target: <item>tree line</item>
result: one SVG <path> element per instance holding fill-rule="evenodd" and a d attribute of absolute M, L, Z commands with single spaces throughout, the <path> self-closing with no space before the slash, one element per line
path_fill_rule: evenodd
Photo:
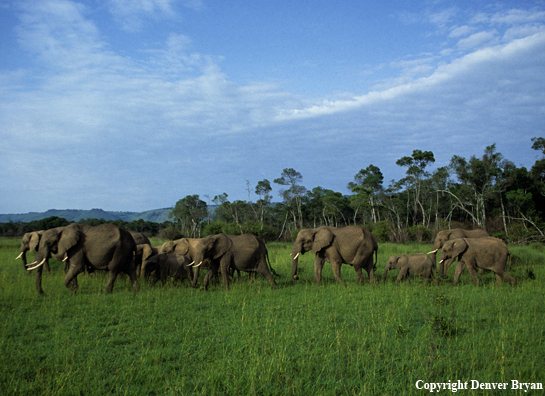
<path fill-rule="evenodd" d="M 530 169 L 517 166 L 497 151 L 495 143 L 486 147 L 482 156 L 473 156 L 468 159 L 454 155 L 447 166 L 428 171 L 435 160 L 433 152 L 415 149 L 412 153 L 397 160 L 395 164 L 405 169 L 405 176 L 400 180 L 392 180 L 386 187 L 381 169 L 372 164 L 361 170 L 347 183 L 346 191 L 338 192 L 318 186 L 308 190 L 303 184 L 303 175 L 292 168 L 286 168 L 272 183 L 280 186 L 280 202 L 273 203 L 272 184 L 267 178 L 252 186 L 246 181 L 248 200 L 229 200 L 226 192 L 208 199 L 209 205 L 197 195 L 189 195 L 179 200 L 170 213 L 171 220 L 160 224 L 141 220 L 131 222 L 90 219 L 79 221 L 84 224 L 97 225 L 105 222 L 114 223 L 128 229 L 171 239 L 183 237 L 200 237 L 219 233 L 232 234 L 252 233 L 268 241 L 291 241 L 301 228 L 313 228 L 326 225 L 340 227 L 357 224 L 369 228 L 379 240 L 397 242 L 430 240 L 437 230 L 457 227 L 485 229 L 495 235 L 513 243 L 525 243 L 545 240 L 545 138 L 531 138 L 531 148 L 541 154 Z M 60 218 L 51 218 L 29 223 L 0 223 L 0 234 L 7 235 L 59 226 Z M 251 198 L 252 192 L 258 197 L 254 202 Z"/>

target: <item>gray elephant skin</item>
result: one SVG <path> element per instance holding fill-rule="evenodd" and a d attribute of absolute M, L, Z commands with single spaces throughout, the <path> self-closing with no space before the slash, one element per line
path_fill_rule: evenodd
<path fill-rule="evenodd" d="M 190 261 L 186 256 L 179 254 L 157 254 L 148 259 L 142 269 L 145 277 L 149 279 L 151 284 L 153 285 L 160 280 L 164 286 L 170 277 L 172 285 L 177 281 L 182 281 L 187 278 L 190 283 L 192 279 L 191 272 L 189 266 Z"/>
<path fill-rule="evenodd" d="M 191 262 L 195 261 L 197 246 L 201 239 L 199 238 L 183 238 L 172 241 L 169 241 L 164 243 L 159 250 L 159 254 L 181 254 L 186 256 Z M 193 278 L 191 282 L 193 287 L 197 287 L 197 285 L 199 274 L 199 268 L 208 269 L 208 261 L 206 260 L 201 266 L 193 268 Z"/>
<path fill-rule="evenodd" d="M 455 229 L 447 230 L 443 230 L 438 232 L 435 239 L 433 249 L 435 249 L 428 254 L 432 254 L 432 259 L 435 265 L 437 263 L 437 259 L 436 254 L 438 250 L 442 248 L 445 243 L 450 240 L 462 238 L 476 238 L 489 237 L 490 235 L 487 231 L 480 229 L 466 230 L 457 228 Z M 442 278 L 447 278 L 446 271 L 443 265 L 439 265 L 439 273 Z"/>
<path fill-rule="evenodd" d="M 136 245 L 143 244 L 147 244 L 151 245 L 151 243 L 148 237 L 141 233 L 136 231 L 129 231 L 134 240 Z"/>
<path fill-rule="evenodd" d="M 144 271 L 143 270 L 145 266 L 148 259 L 160 253 L 161 246 L 153 246 L 147 243 L 137 244 L 136 249 L 135 259 L 136 273 L 138 278 L 144 275 Z"/>
<path fill-rule="evenodd" d="M 77 275 L 85 271 L 87 265 L 94 270 L 108 270 L 109 277 L 105 290 L 108 293 L 112 291 L 116 278 L 121 271 L 129 276 L 134 290 L 138 290 L 139 286 L 137 280 L 133 256 L 136 250 L 136 246 L 133 238 L 127 230 L 112 224 L 105 224 L 97 226 L 88 226 L 77 224 L 65 226 L 45 231 L 41 239 L 34 263 L 30 264 L 27 270 L 41 267 L 48 258 L 52 257 L 58 261 L 69 260 L 70 266 L 64 280 L 64 285 L 74 292 L 78 289 Z M 36 287 L 39 293 L 43 294 L 41 283 L 41 273 L 37 272 L 36 281 Z"/>
<path fill-rule="evenodd" d="M 268 252 L 263 241 L 253 234 L 233 235 L 217 234 L 219 235 L 210 236 L 203 238 L 198 243 L 194 260 L 195 267 L 199 267 L 206 259 L 210 259 L 210 268 L 206 275 L 203 284 L 204 289 L 207 289 L 210 279 L 217 274 L 219 269 L 221 273 L 224 288 L 229 288 L 229 283 L 228 281 L 230 268 L 241 271 L 259 273 L 267 279 L 273 289 L 278 287 L 270 271 L 276 274 L 268 262 Z"/>
<path fill-rule="evenodd" d="M 345 284 L 341 277 L 341 267 L 343 263 L 353 266 L 357 275 L 358 284 L 363 284 L 362 268 L 368 273 L 369 282 L 373 284 L 378 252 L 378 245 L 373 235 L 366 229 L 356 226 L 351 226 L 340 228 L 324 226 L 312 229 L 304 229 L 299 232 L 292 250 L 292 276 L 295 280 L 299 279 L 297 274 L 298 260 L 299 255 L 310 251 L 315 254 L 314 268 L 315 274 L 315 284 L 320 285 L 324 261 L 331 263 L 336 281 L 344 286 Z M 376 256 L 373 263 L 373 252 Z"/>
<path fill-rule="evenodd" d="M 409 283 L 409 279 L 408 275 L 411 274 L 421 276 L 425 279 L 424 284 L 427 285 L 429 279 L 432 279 L 437 286 L 438 284 L 435 274 L 435 264 L 432 260 L 431 257 L 423 253 L 412 254 L 394 255 L 390 257 L 384 271 L 384 282 L 386 282 L 388 271 L 394 269 L 400 269 L 396 282 L 397 285 L 403 278 L 407 278 L 407 283 Z"/>
<path fill-rule="evenodd" d="M 445 243 L 442 248 L 440 259 L 440 264 L 444 265 L 447 270 L 457 257 L 458 261 L 452 285 L 456 285 L 463 270 L 467 267 L 475 285 L 479 286 L 479 281 L 477 275 L 476 269 L 480 268 L 493 271 L 496 275 L 497 284 L 502 285 L 502 277 L 510 282 L 513 286 L 516 285 L 516 280 L 506 272 L 507 259 L 511 256 L 509 250 L 505 243 L 500 239 L 492 237 L 486 237 L 482 238 L 463 238 L 451 240 Z"/>
<path fill-rule="evenodd" d="M 29 251 L 37 252 L 40 240 L 44 232 L 44 229 L 39 231 L 29 232 L 23 235 L 20 247 L 20 254 L 16 258 L 16 260 L 21 258 L 23 265 L 23 267 L 26 271 L 27 264 L 26 253 Z M 44 265 L 46 272 L 50 272 L 49 264 L 47 259 Z"/>

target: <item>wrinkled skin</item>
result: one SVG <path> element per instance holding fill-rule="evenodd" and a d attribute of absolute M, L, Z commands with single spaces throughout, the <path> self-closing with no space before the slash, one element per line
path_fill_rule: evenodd
<path fill-rule="evenodd" d="M 486 231 L 481 229 L 465 230 L 457 228 L 459 229 L 456 229 L 439 231 L 436 236 L 434 243 L 433 251 L 430 253 L 435 266 L 437 262 L 436 254 L 438 250 L 442 248 L 445 243 L 450 240 L 461 238 L 476 238 L 487 237 L 491 235 Z M 439 273 L 442 278 L 447 278 L 445 266 L 440 264 L 439 269 Z"/>
<path fill-rule="evenodd" d="M 394 269 L 401 269 L 396 280 L 397 285 L 403 278 L 407 278 L 407 283 L 409 283 L 409 279 L 408 275 L 412 274 L 424 277 L 424 284 L 427 285 L 429 279 L 431 278 L 437 286 L 438 284 L 435 274 L 435 264 L 432 260 L 431 257 L 423 253 L 413 254 L 395 255 L 390 257 L 384 271 L 384 282 L 386 282 L 388 271 Z"/>
<path fill-rule="evenodd" d="M 184 278 L 191 282 L 192 278 L 190 268 L 188 267 L 189 261 L 186 256 L 179 254 L 158 254 L 148 259 L 143 268 L 144 276 L 149 279 L 152 285 L 153 285 L 160 280 L 164 286 L 170 277 L 172 285 L 176 281 L 183 282 Z"/>
<path fill-rule="evenodd" d="M 66 258 L 70 260 L 70 266 L 64 280 L 64 285 L 74 292 L 78 289 L 77 275 L 85 271 L 87 266 L 94 270 L 106 270 L 110 273 L 105 292 L 111 292 L 118 274 L 122 272 L 128 274 L 134 290 L 139 290 L 133 256 L 136 250 L 135 242 L 127 230 L 112 224 L 104 224 L 96 227 L 77 224 L 72 224 L 65 227 L 61 227 L 45 231 L 41 239 L 35 261 L 40 269 L 44 261 L 51 257 L 60 261 Z M 41 278 L 37 273 L 36 289 L 42 295 Z M 29 266 L 29 269 L 37 266 Z"/>
<path fill-rule="evenodd" d="M 205 291 L 210 280 L 220 269 L 224 288 L 229 289 L 228 279 L 230 268 L 241 271 L 250 272 L 256 272 L 262 274 L 270 283 L 273 289 L 278 287 L 268 268 L 274 273 L 268 262 L 268 252 L 263 241 L 259 238 L 252 234 L 234 235 L 217 234 L 219 235 L 209 236 L 201 239 L 197 246 L 195 260 L 195 266 L 198 266 L 207 259 L 210 260 L 210 268 L 206 275 L 203 284 Z"/>
<path fill-rule="evenodd" d="M 304 229 L 299 232 L 292 250 L 292 278 L 298 280 L 297 270 L 299 254 L 303 254 L 309 251 L 316 254 L 314 263 L 315 277 L 315 284 L 320 285 L 324 261 L 331 262 L 335 278 L 338 283 L 345 285 L 341 277 L 341 267 L 343 263 L 353 266 L 356 272 L 359 285 L 363 283 L 362 269 L 365 269 L 369 277 L 369 283 L 374 283 L 374 274 L 378 252 L 378 244 L 370 231 L 358 226 L 349 226 L 344 228 L 328 227 L 321 227 L 313 229 Z M 373 252 L 376 256 L 373 263 Z"/>
<path fill-rule="evenodd" d="M 26 270 L 27 263 L 26 254 L 28 251 L 32 251 L 37 252 L 40 240 L 45 230 L 39 230 L 41 231 L 28 232 L 23 235 L 20 247 L 20 255 L 15 259 L 22 258 L 23 268 Z M 48 260 L 44 263 L 44 267 L 46 272 L 50 273 L 50 269 L 49 265 Z"/>
<path fill-rule="evenodd" d="M 502 285 L 502 277 L 510 282 L 513 286 L 516 285 L 516 280 L 511 276 L 505 272 L 507 260 L 510 256 L 509 250 L 502 240 L 494 237 L 486 237 L 482 238 L 465 238 L 455 239 L 447 242 L 443 245 L 440 260 L 440 264 L 444 264 L 447 270 L 457 257 L 458 261 L 452 285 L 456 285 L 463 270 L 466 266 L 471 275 L 475 285 L 479 286 L 479 281 L 477 275 L 476 269 L 479 268 L 490 270 L 496 274 L 497 285 Z"/>

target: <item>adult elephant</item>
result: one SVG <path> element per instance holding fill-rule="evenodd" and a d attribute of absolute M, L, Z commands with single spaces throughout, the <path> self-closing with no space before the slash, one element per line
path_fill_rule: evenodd
<path fill-rule="evenodd" d="M 63 283 L 74 292 L 78 289 L 77 278 L 78 273 L 85 272 L 86 266 L 96 269 L 109 271 L 109 278 L 105 290 L 108 293 L 112 291 L 117 276 L 121 271 L 128 274 L 132 283 L 133 289 L 138 290 L 139 286 L 137 280 L 133 256 L 136 249 L 134 239 L 128 231 L 118 226 L 111 224 L 105 224 L 97 226 L 87 226 L 79 224 L 73 224 L 45 231 L 41 239 L 34 263 L 30 264 L 26 270 L 30 270 L 41 267 L 48 258 L 52 257 L 58 260 L 70 260 L 70 266 Z M 36 279 L 36 287 L 39 293 L 44 294 L 41 285 L 41 272 L 37 272 Z"/>
<path fill-rule="evenodd" d="M 23 264 L 23 268 L 26 270 L 27 263 L 26 254 L 28 251 L 32 251 L 37 252 L 40 240 L 45 230 L 38 230 L 40 231 L 28 232 L 23 235 L 20 247 L 20 254 L 16 258 L 17 261 L 20 257 Z M 46 269 L 46 272 L 50 272 L 50 268 L 47 260 L 44 264 L 44 268 Z"/>
<path fill-rule="evenodd" d="M 323 226 L 318 228 L 301 230 L 298 234 L 292 250 L 292 278 L 298 280 L 297 269 L 299 255 L 310 251 L 316 255 L 314 264 L 315 276 L 315 284 L 320 285 L 324 261 L 331 262 L 336 281 L 344 286 L 345 284 L 341 277 L 341 267 L 343 263 L 353 266 L 357 275 L 358 283 L 363 284 L 362 269 L 365 269 L 368 274 L 370 283 L 374 282 L 374 275 L 378 254 L 378 245 L 373 235 L 366 229 L 356 226 L 351 226 L 340 228 Z M 373 252 L 376 256 L 373 263 Z"/>
<path fill-rule="evenodd" d="M 447 230 L 443 230 L 438 232 L 435 239 L 433 248 L 434 250 L 428 253 L 432 255 L 432 259 L 435 266 L 437 262 L 436 252 L 441 249 L 446 242 L 454 239 L 465 238 L 476 238 L 489 237 L 490 235 L 487 231 L 480 229 L 466 230 L 457 228 L 455 229 Z M 439 273 L 442 278 L 447 278 L 445 266 L 440 264 L 439 267 Z"/>
<path fill-rule="evenodd" d="M 187 257 L 191 261 L 189 262 L 194 262 L 195 260 L 197 250 L 197 246 L 201 239 L 199 238 L 182 238 L 173 241 L 169 241 L 164 243 L 159 250 L 159 254 L 181 254 Z M 193 278 L 191 282 L 192 287 L 197 287 L 200 269 L 209 269 L 209 263 L 206 259 L 201 265 L 193 268 Z"/>
<path fill-rule="evenodd" d="M 197 245 L 194 261 L 195 267 L 199 267 L 206 259 L 210 260 L 210 268 L 206 275 L 203 284 L 205 291 L 210 280 L 220 269 L 224 287 L 229 288 L 228 282 L 229 270 L 231 269 L 248 272 L 256 272 L 262 274 L 269 282 L 273 289 L 278 287 L 270 271 L 277 275 L 268 262 L 268 251 L 263 241 L 253 234 L 233 235 L 217 234 L 219 235 L 209 236 L 201 239 Z"/>
<path fill-rule="evenodd" d="M 463 270 L 466 266 L 471 276 L 475 285 L 479 286 L 479 281 L 477 275 L 476 269 L 480 268 L 493 271 L 496 275 L 497 284 L 502 285 L 502 277 L 507 280 L 515 287 L 517 281 L 511 276 L 505 272 L 508 258 L 510 257 L 510 253 L 506 244 L 500 239 L 492 237 L 485 237 L 481 238 L 463 238 L 451 240 L 445 243 L 442 248 L 440 259 L 440 264 L 444 264 L 447 270 L 457 257 L 458 261 L 453 281 L 453 285 L 456 285 Z"/>

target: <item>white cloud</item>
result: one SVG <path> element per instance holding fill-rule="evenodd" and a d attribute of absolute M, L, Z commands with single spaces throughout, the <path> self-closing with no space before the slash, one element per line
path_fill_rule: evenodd
<path fill-rule="evenodd" d="M 483 46 L 484 45 L 488 45 L 497 43 L 498 36 L 497 31 L 486 31 L 482 32 L 476 33 L 468 37 L 458 41 L 457 46 L 460 49 L 464 50 L 468 50 Z"/>

